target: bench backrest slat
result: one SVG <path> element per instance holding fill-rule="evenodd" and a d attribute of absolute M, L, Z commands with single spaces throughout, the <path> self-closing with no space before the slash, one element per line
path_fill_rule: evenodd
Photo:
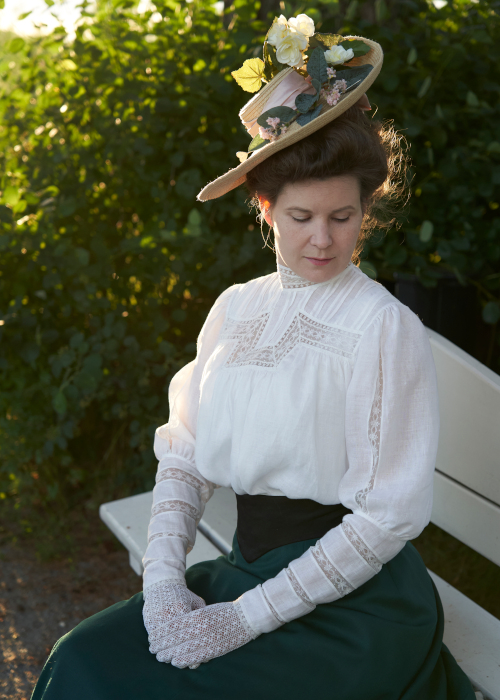
<path fill-rule="evenodd" d="M 500 566 L 500 376 L 439 334 L 427 328 L 437 372 L 441 421 L 439 444 L 436 465 L 436 475 L 432 521 Z"/>

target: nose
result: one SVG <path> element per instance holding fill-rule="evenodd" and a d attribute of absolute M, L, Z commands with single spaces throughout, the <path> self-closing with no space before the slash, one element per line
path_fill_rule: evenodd
<path fill-rule="evenodd" d="M 319 249 L 325 249 L 329 247 L 332 243 L 332 239 L 329 222 L 324 220 L 320 220 L 315 224 L 313 233 L 311 234 L 310 243 Z"/>

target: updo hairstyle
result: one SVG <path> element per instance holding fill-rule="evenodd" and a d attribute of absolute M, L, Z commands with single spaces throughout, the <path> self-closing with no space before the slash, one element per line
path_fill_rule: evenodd
<path fill-rule="evenodd" d="M 244 184 L 250 195 L 250 208 L 256 207 L 261 226 L 264 218 L 260 210 L 258 194 L 274 206 L 285 185 L 312 180 L 324 180 L 334 176 L 352 175 L 356 177 L 360 185 L 361 199 L 365 212 L 361 229 L 352 259 L 355 264 L 359 264 L 359 256 L 368 237 L 376 229 L 387 229 L 396 223 L 397 205 L 404 199 L 407 188 L 406 175 L 407 166 L 406 143 L 403 136 L 397 134 L 392 125 L 369 119 L 363 110 L 356 106 L 352 106 L 333 121 L 301 140 L 277 152 L 248 172 Z"/>

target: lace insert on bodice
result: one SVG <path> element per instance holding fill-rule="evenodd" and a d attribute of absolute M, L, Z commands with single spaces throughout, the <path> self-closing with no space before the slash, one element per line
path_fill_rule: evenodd
<path fill-rule="evenodd" d="M 253 319 L 240 321 L 227 317 L 221 332 L 221 339 L 236 340 L 235 344 L 225 363 L 226 367 L 235 366 L 254 365 L 271 368 L 277 367 L 286 356 L 300 343 L 315 347 L 321 350 L 349 358 L 353 356 L 360 334 L 322 324 L 310 318 L 301 312 L 296 313 L 281 338 L 276 344 L 256 347 L 269 320 L 270 313 L 266 312 Z"/>
<path fill-rule="evenodd" d="M 372 467 L 368 484 L 365 488 L 357 492 L 355 496 L 356 504 L 365 512 L 367 512 L 366 502 L 367 496 L 374 487 L 375 479 L 378 466 L 380 446 L 383 383 L 382 366 L 382 358 L 380 355 L 379 362 L 379 371 L 378 373 L 375 394 L 370 415 L 368 428 L 369 434 L 369 439 L 372 451 Z"/>
<path fill-rule="evenodd" d="M 299 289 L 322 283 L 313 282 L 302 277 L 295 272 L 290 268 L 278 262 L 277 263 L 277 270 L 282 290 L 283 289 Z M 330 280 L 327 280 L 333 282 L 341 273 L 340 273 Z M 349 262 L 345 269 L 353 263 Z"/>

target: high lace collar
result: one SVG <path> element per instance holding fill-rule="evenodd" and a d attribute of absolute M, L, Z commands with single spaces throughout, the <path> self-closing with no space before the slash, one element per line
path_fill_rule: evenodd
<path fill-rule="evenodd" d="M 322 284 L 326 284 L 338 279 L 348 268 L 352 266 L 352 262 L 349 263 L 344 270 L 328 280 L 324 282 L 313 282 L 300 276 L 290 268 L 278 262 L 277 259 L 277 270 L 282 290 L 283 289 L 298 289 Z"/>

